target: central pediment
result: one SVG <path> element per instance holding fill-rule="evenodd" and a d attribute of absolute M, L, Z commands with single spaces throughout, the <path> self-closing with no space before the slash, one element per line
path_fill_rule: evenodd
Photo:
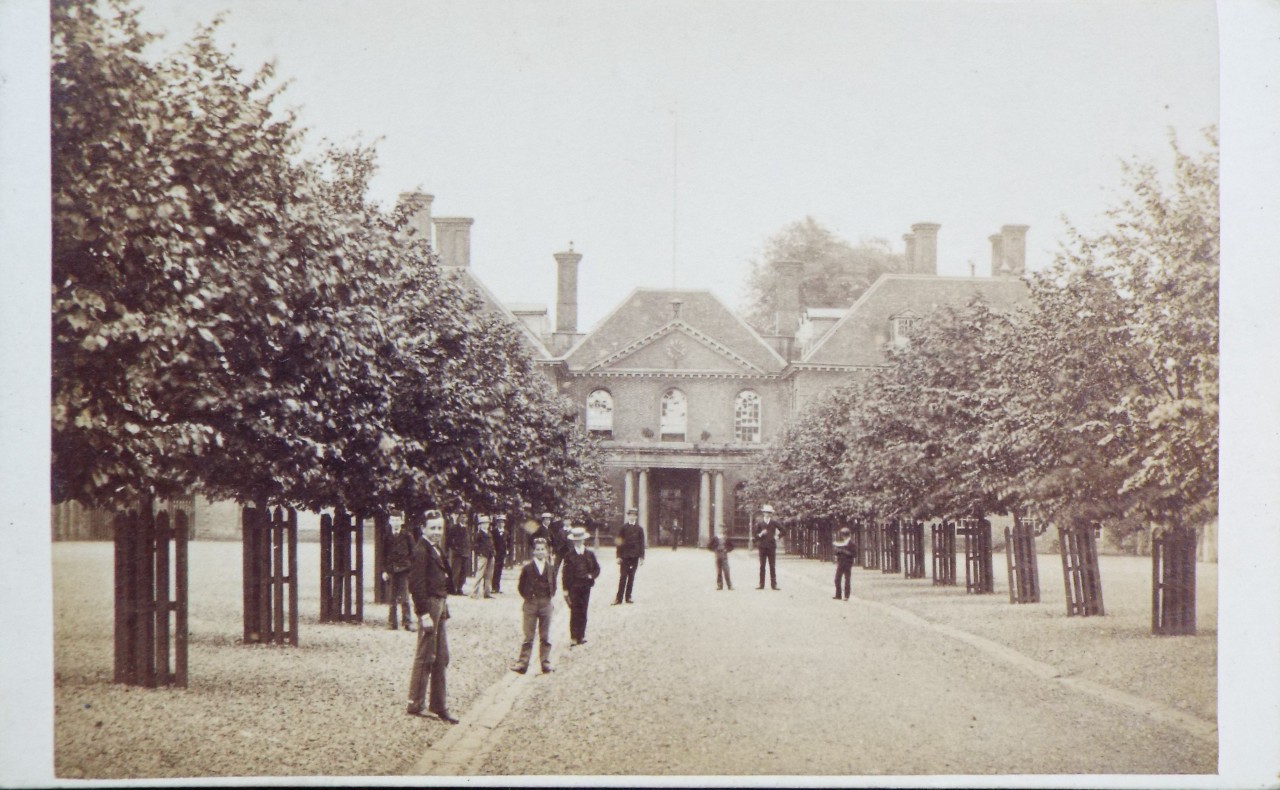
<path fill-rule="evenodd" d="M 588 370 L 626 371 L 630 370 L 707 372 L 712 373 L 759 373 L 763 371 L 715 340 L 677 319 L 650 334 L 640 338 L 589 366 Z"/>

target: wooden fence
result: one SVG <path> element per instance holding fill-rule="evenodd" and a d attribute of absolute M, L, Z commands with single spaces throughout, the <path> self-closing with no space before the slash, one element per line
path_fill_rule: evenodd
<path fill-rule="evenodd" d="M 866 570 L 880 569 L 882 548 L 881 541 L 881 529 L 875 519 L 868 518 L 860 521 L 862 566 Z"/>
<path fill-rule="evenodd" d="M 958 531 L 964 536 L 966 563 L 966 593 L 985 594 L 994 592 L 992 541 L 992 530 L 990 522 L 982 518 L 961 518 L 961 525 Z"/>
<path fill-rule="evenodd" d="M 298 535 L 296 510 L 242 508 L 243 605 L 244 611 L 243 643 L 248 644 L 269 643 L 298 646 L 298 612 L 297 567 Z"/>
<path fill-rule="evenodd" d="M 1158 635 L 1184 635 L 1196 633 L 1196 568 L 1197 534 L 1195 529 L 1175 528 L 1156 536 L 1152 543 L 1153 583 L 1152 616 L 1152 633 Z"/>
<path fill-rule="evenodd" d="M 934 524 L 931 529 L 932 545 L 933 585 L 953 586 L 957 585 L 956 564 L 956 527 L 955 522 L 945 520 Z"/>
<path fill-rule="evenodd" d="M 320 622 L 363 622 L 363 518 L 354 519 L 344 510 L 338 509 L 333 516 L 326 513 L 321 516 L 320 533 L 321 575 L 320 584 Z"/>
<path fill-rule="evenodd" d="M 792 528 L 792 553 L 798 554 L 803 558 L 820 560 L 824 562 L 833 561 L 834 556 L 832 544 L 832 526 L 828 523 L 804 523 Z"/>
<path fill-rule="evenodd" d="M 925 551 L 923 537 L 923 523 L 910 519 L 903 519 L 900 528 L 902 537 L 903 557 L 903 572 L 905 578 L 914 579 L 925 577 L 925 565 L 924 561 Z"/>
<path fill-rule="evenodd" d="M 166 685 L 186 687 L 188 664 L 188 541 L 190 519 L 185 511 L 177 510 L 172 519 L 167 511 L 152 514 L 149 506 L 141 510 L 117 514 L 114 519 L 114 682 L 150 687 Z"/>
<path fill-rule="evenodd" d="M 879 534 L 879 541 L 881 548 L 881 572 L 887 574 L 901 572 L 901 553 L 898 518 L 882 519 L 877 525 Z"/>
<path fill-rule="evenodd" d="M 1012 528 L 1005 527 L 1006 549 L 1006 558 L 1010 599 L 1010 603 L 1034 603 L 1040 601 L 1040 593 L 1037 558 L 1035 542 L 1035 523 L 1030 519 L 1017 518 Z"/>

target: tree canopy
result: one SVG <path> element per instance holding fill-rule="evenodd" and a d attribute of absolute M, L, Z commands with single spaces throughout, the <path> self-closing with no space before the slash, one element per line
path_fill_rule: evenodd
<path fill-rule="evenodd" d="M 368 512 L 447 505 L 533 507 L 576 496 L 585 503 L 602 485 L 596 452 L 564 403 L 523 353 L 514 328 L 483 312 L 480 301 L 442 269 L 426 241 L 414 235 L 403 208 L 384 211 L 366 197 L 376 162 L 371 147 L 332 148 L 315 160 L 300 156 L 302 131 L 291 114 L 278 112 L 270 67 L 247 79 L 212 42 L 212 25 L 174 53 L 153 61 L 143 55 L 153 37 L 141 31 L 129 0 L 81 1 L 53 5 L 53 295 L 52 498 L 117 507 L 197 489 L 242 501 Z"/>
<path fill-rule="evenodd" d="M 800 305 L 811 307 L 849 307 L 882 273 L 902 270 L 902 256 L 892 252 L 886 240 L 877 238 L 867 239 L 855 246 L 841 239 L 809 216 L 788 225 L 766 240 L 760 256 L 753 260 L 747 286 L 748 300 L 745 317 L 752 326 L 764 333 L 773 333 L 777 290 L 780 280 L 778 264 L 785 261 L 801 262 Z"/>
<path fill-rule="evenodd" d="M 981 302 L 935 312 L 918 322 L 908 346 L 887 348 L 887 365 L 816 402 L 770 451 L 748 488 L 751 498 L 773 500 L 786 510 L 819 518 L 848 517 L 857 502 L 882 514 L 934 518 L 971 513 L 1026 511 L 1060 523 L 1102 523 L 1119 535 L 1151 526 L 1200 525 L 1217 516 L 1218 264 L 1217 137 L 1210 129 L 1205 150 L 1192 156 L 1173 143 L 1173 179 L 1167 184 L 1154 163 L 1124 163 L 1125 198 L 1108 213 L 1110 228 L 1092 236 L 1070 227 L 1062 250 L 1049 270 L 1029 276 L 1028 303 L 1012 313 L 998 314 Z"/>

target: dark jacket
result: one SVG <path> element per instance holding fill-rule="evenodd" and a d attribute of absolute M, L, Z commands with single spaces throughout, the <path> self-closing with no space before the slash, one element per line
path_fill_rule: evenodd
<path fill-rule="evenodd" d="M 843 544 L 837 541 L 833 545 L 834 552 L 836 560 L 852 560 L 854 555 L 853 544 L 851 540 L 846 539 Z"/>
<path fill-rule="evenodd" d="M 778 521 L 774 520 L 772 523 L 767 525 L 762 522 L 756 524 L 757 536 L 756 544 L 758 548 L 771 549 L 776 548 L 776 538 L 780 535 L 782 527 Z"/>
<path fill-rule="evenodd" d="M 408 570 L 412 562 L 413 550 L 416 541 L 409 530 L 398 530 L 387 539 L 386 548 L 386 568 L 392 572 L 403 572 Z"/>
<path fill-rule="evenodd" d="M 475 552 L 478 556 L 486 557 L 492 559 L 494 552 L 493 540 L 487 531 L 477 530 L 473 544 Z"/>
<path fill-rule="evenodd" d="M 593 587 L 595 578 L 600 574 L 600 566 L 593 552 L 585 549 L 581 555 L 570 549 L 564 556 L 562 567 L 562 586 L 565 591 L 569 591 Z"/>
<path fill-rule="evenodd" d="M 713 535 L 708 544 L 707 548 L 713 551 L 719 555 L 725 555 L 734 548 L 731 540 L 721 541 L 718 535 Z"/>
<path fill-rule="evenodd" d="M 552 571 L 552 564 L 549 558 L 544 563 L 543 573 L 539 573 L 535 562 L 531 560 L 522 567 L 518 583 L 518 590 L 523 599 L 531 600 L 537 597 L 552 597 L 556 590 L 556 581 Z"/>
<path fill-rule="evenodd" d="M 448 554 L 456 556 L 470 555 L 471 545 L 469 531 L 466 525 L 460 522 L 455 524 L 450 524 L 446 528 L 443 542 Z"/>
<path fill-rule="evenodd" d="M 496 528 L 491 531 L 491 535 L 493 547 L 493 556 L 501 560 L 507 556 L 507 542 L 505 530 L 500 531 Z"/>
<path fill-rule="evenodd" d="M 430 597 L 445 598 L 450 592 L 450 576 L 447 562 L 443 555 L 425 539 L 414 546 L 413 559 L 409 569 L 408 588 L 413 599 L 415 613 L 421 615 L 426 613 L 426 599 Z"/>
<path fill-rule="evenodd" d="M 641 558 L 645 557 L 646 540 L 643 528 L 637 524 L 624 524 L 620 529 L 615 544 L 617 558 Z"/>

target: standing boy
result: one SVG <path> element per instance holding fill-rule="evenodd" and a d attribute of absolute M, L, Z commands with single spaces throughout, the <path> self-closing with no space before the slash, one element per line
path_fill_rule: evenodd
<path fill-rule="evenodd" d="M 725 533 L 721 531 L 712 537 L 708 544 L 708 548 L 715 553 L 716 567 L 716 578 L 717 590 L 722 590 L 726 585 L 731 592 L 732 588 L 729 565 L 727 557 L 728 553 L 733 550 L 733 545 Z"/>
<path fill-rule="evenodd" d="M 422 716 L 425 708 L 450 725 L 459 721 L 448 713 L 446 706 L 446 669 L 449 662 L 446 622 L 450 616 L 447 604 L 450 580 L 448 564 L 442 550 L 444 519 L 439 510 L 429 510 L 426 515 L 425 540 L 415 545 L 408 580 L 408 584 L 418 621 L 418 639 L 411 675 L 407 714 Z M 429 706 L 427 702 L 428 684 L 430 689 Z"/>
<path fill-rule="evenodd" d="M 478 520 L 475 538 L 473 544 L 477 562 L 476 577 L 469 595 L 473 598 L 478 598 L 481 590 L 485 599 L 493 598 L 489 591 L 490 579 L 490 567 L 494 550 L 493 542 L 489 534 L 490 517 L 486 515 L 481 515 Z"/>
<path fill-rule="evenodd" d="M 622 604 L 625 598 L 626 603 L 633 603 L 632 596 L 634 581 L 637 569 L 644 561 L 646 542 L 644 531 L 637 523 L 637 508 L 627 508 L 624 525 L 620 529 L 616 543 L 616 560 L 619 567 L 619 581 L 617 591 L 613 605 Z"/>
<path fill-rule="evenodd" d="M 779 525 L 773 521 L 774 511 L 772 505 L 766 504 L 761 508 L 762 520 L 757 526 L 756 543 L 759 555 L 759 584 L 757 589 L 764 589 L 766 562 L 768 567 L 772 590 L 779 590 L 776 579 L 776 542 L 780 529 Z"/>
<path fill-rule="evenodd" d="M 853 563 L 853 549 L 850 529 L 844 526 L 840 531 L 838 538 L 833 544 L 836 563 L 834 600 L 842 600 L 842 582 L 843 584 L 843 600 L 847 601 L 850 595 L 851 579 L 851 570 Z"/>
<path fill-rule="evenodd" d="M 415 540 L 408 519 L 402 521 L 397 531 L 388 538 L 385 545 L 386 568 L 383 572 L 383 579 L 389 583 L 389 603 L 388 626 L 392 631 L 397 629 L 396 609 L 398 604 L 401 610 L 403 628 L 408 632 L 414 629 L 411 618 L 408 585 L 408 574 L 412 562 Z"/>
<path fill-rule="evenodd" d="M 507 517 L 503 514 L 497 514 L 494 518 L 492 531 L 493 551 L 494 555 L 491 586 L 493 594 L 501 594 L 501 579 L 507 554 L 508 546 L 505 521 Z"/>
<path fill-rule="evenodd" d="M 583 527 L 573 527 L 568 536 L 571 548 L 567 551 L 562 564 L 562 586 L 565 592 L 566 601 L 570 609 L 570 625 L 571 647 L 587 642 L 585 635 L 590 594 L 594 581 L 600 572 L 600 567 L 594 553 L 584 548 L 588 534 Z"/>
<path fill-rule="evenodd" d="M 512 667 L 513 671 L 523 674 L 527 671 L 532 652 L 535 633 L 540 636 L 539 653 L 543 673 L 551 673 L 549 630 L 552 613 L 552 601 L 556 587 L 555 577 L 551 572 L 546 539 L 534 539 L 532 559 L 522 567 L 518 582 L 518 590 L 524 601 L 522 607 L 523 642 L 519 659 Z"/>

